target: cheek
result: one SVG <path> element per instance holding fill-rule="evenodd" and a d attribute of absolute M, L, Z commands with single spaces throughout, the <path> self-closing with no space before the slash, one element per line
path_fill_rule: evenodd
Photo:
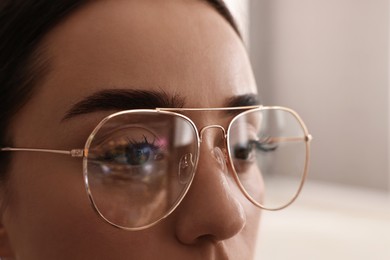
<path fill-rule="evenodd" d="M 65 228 L 72 228 L 78 226 L 81 220 L 76 217 L 86 215 L 86 198 L 83 192 L 83 186 L 80 168 L 75 171 L 61 165 L 62 159 L 68 159 L 65 157 L 47 154 L 27 153 L 18 153 L 14 157 L 8 185 L 9 195 L 6 211 L 6 216 L 10 216 L 9 219 L 8 231 L 11 241 L 15 247 L 15 251 L 21 252 L 28 251 L 32 249 L 45 251 L 53 245 L 58 246 L 66 243 L 63 232 Z M 62 239 L 62 243 L 55 243 Z"/>
<path fill-rule="evenodd" d="M 247 219 L 246 225 L 241 233 L 245 234 L 245 238 L 243 239 L 244 243 L 242 246 L 247 248 L 247 252 L 248 252 L 252 255 L 248 255 L 248 259 L 254 259 L 254 253 L 256 252 L 256 248 L 258 244 L 257 242 L 259 237 L 260 229 L 260 224 L 261 220 L 262 210 L 253 205 L 250 201 L 249 204 L 245 204 L 245 208 Z M 235 259 L 239 259 L 242 258 L 238 255 Z M 239 252 L 242 252 L 242 249 L 240 249 Z"/>
<path fill-rule="evenodd" d="M 262 210 L 253 205 L 248 199 L 244 198 L 244 195 L 241 196 L 240 202 L 244 209 L 246 217 L 246 223 L 243 229 L 238 236 L 234 237 L 229 243 L 229 247 L 233 253 L 232 259 L 255 259 L 254 256 L 258 242 L 259 235 Z"/>
<path fill-rule="evenodd" d="M 15 157 L 13 166 L 10 172 L 8 187 L 10 192 L 4 215 L 4 225 L 17 259 L 144 259 L 153 259 L 154 254 L 160 254 L 164 251 L 171 252 L 176 248 L 172 236 L 172 225 L 168 223 L 162 224 L 141 232 L 133 232 L 125 231 L 112 227 L 97 215 L 91 206 L 85 188 L 82 171 L 82 160 L 78 158 L 64 157 L 60 155 L 32 153 L 18 153 Z M 144 248 L 149 248 L 152 250 L 139 250 Z"/>
<path fill-rule="evenodd" d="M 233 251 L 242 253 L 244 249 L 249 254 L 255 252 L 260 226 L 262 212 L 263 211 L 256 206 L 245 196 L 243 192 L 238 185 L 232 178 L 230 182 L 231 192 L 233 192 L 245 211 L 246 221 L 244 228 L 240 233 L 238 240 L 230 244 L 232 247 L 238 249 Z M 250 170 L 252 176 L 247 176 L 247 180 L 241 176 L 241 181 L 247 192 L 252 195 L 255 200 L 261 201 L 263 194 L 264 185 L 263 184 L 263 180 L 259 171 L 256 166 Z M 242 255 L 238 254 L 234 259 L 242 259 Z M 253 259 L 254 255 L 250 256 L 248 255 L 246 259 Z M 237 247 L 238 244 L 241 247 Z"/>
<path fill-rule="evenodd" d="M 257 235 L 261 217 L 262 210 L 256 206 L 247 198 L 237 182 L 234 178 L 228 178 L 231 192 L 232 192 L 242 206 L 244 210 L 246 217 L 246 224 L 243 230 L 247 241 L 250 245 L 254 241 Z M 263 180 L 260 173 L 257 168 L 252 170 L 253 175 L 251 178 L 250 175 L 247 179 L 241 178 L 241 183 L 244 189 L 249 194 L 256 200 L 261 201 L 263 196 L 263 188 L 264 190 Z"/>
<path fill-rule="evenodd" d="M 72 158 L 55 155 L 26 153 L 14 158 L 14 164 L 10 173 L 8 202 L 5 213 L 5 226 L 11 241 L 14 252 L 22 259 L 56 259 L 60 256 L 73 259 L 80 257 L 85 259 L 92 258 L 94 254 L 105 252 L 113 252 L 107 239 L 109 233 L 116 230 L 101 220 L 91 207 L 85 191 L 82 173 L 81 159 Z M 29 162 L 18 164 L 20 162 Z"/>

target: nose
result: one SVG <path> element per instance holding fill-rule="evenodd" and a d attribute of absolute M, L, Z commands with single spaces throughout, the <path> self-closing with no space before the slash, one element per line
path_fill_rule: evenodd
<path fill-rule="evenodd" d="M 200 156 L 196 173 L 191 188 L 179 207 L 176 212 L 177 216 L 175 228 L 177 238 L 184 244 L 196 244 L 208 240 L 216 242 L 228 239 L 236 235 L 244 228 L 246 221 L 246 217 L 244 209 L 238 198 L 240 195 L 238 188 L 231 176 L 228 172 L 230 167 L 227 166 L 221 150 L 208 143 L 202 142 Z"/>

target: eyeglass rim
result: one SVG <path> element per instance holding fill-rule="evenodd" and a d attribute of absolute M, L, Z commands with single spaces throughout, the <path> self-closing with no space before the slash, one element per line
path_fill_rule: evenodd
<path fill-rule="evenodd" d="M 184 115 L 178 113 L 167 111 L 161 111 L 154 109 L 136 109 L 134 110 L 128 110 L 117 112 L 106 117 L 102 120 L 99 123 L 94 129 L 89 136 L 85 144 L 84 150 L 83 165 L 83 177 L 86 191 L 91 204 L 96 213 L 109 224 L 120 229 L 130 231 L 137 231 L 146 229 L 155 225 L 160 222 L 171 214 L 180 204 L 185 197 L 192 184 L 198 164 L 200 151 L 200 143 L 199 132 L 195 124 L 191 119 Z M 178 198 L 170 209 L 170 210 L 156 220 L 146 225 L 138 227 L 131 227 L 123 226 L 114 222 L 113 222 L 106 217 L 101 212 L 94 199 L 90 187 L 88 177 L 88 160 L 89 148 L 96 134 L 107 121 L 111 119 L 123 115 L 132 114 L 135 113 L 140 113 L 163 114 L 170 115 L 179 117 L 183 119 L 190 124 L 194 131 L 195 136 L 196 140 L 196 158 L 193 171 L 191 173 L 191 177 L 186 186 Z"/>
<path fill-rule="evenodd" d="M 256 206 L 264 210 L 273 211 L 277 211 L 285 208 L 292 204 L 298 197 L 301 192 L 308 175 L 308 171 L 310 156 L 310 144 L 312 137 L 309 133 L 307 128 L 303 121 L 298 114 L 298 113 L 293 110 L 292 109 L 280 106 L 264 106 L 256 108 L 241 113 L 237 115 L 230 121 L 227 131 L 225 140 L 228 151 L 228 156 L 229 164 L 232 169 L 233 176 L 242 193 L 244 194 L 246 198 Z M 291 114 L 297 120 L 300 125 L 302 129 L 304 134 L 305 148 L 305 160 L 304 167 L 299 186 L 294 195 L 290 200 L 280 206 L 276 207 L 268 207 L 256 201 L 246 190 L 241 182 L 239 178 L 233 162 L 231 149 L 230 148 L 230 138 L 228 138 L 230 135 L 232 127 L 231 127 L 237 119 L 249 113 L 259 111 L 264 111 L 267 110 L 279 110 L 287 112 Z"/>

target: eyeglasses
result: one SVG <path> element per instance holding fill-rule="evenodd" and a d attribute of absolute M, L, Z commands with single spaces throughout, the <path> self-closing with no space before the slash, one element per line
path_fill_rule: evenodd
<path fill-rule="evenodd" d="M 152 226 L 168 216 L 176 209 L 187 193 L 194 179 L 200 156 L 200 148 L 205 131 L 212 128 L 221 130 L 222 142 L 211 150 L 211 154 L 217 161 L 221 168 L 232 173 L 230 177 L 234 180 L 245 197 L 257 207 L 268 210 L 280 210 L 291 204 L 298 196 L 303 186 L 307 173 L 309 157 L 309 144 L 312 137 L 297 113 L 290 109 L 282 107 L 250 106 L 246 107 L 212 108 L 172 108 L 138 109 L 118 112 L 104 118 L 96 127 L 88 137 L 84 149 L 58 150 L 7 147 L 0 150 L 4 152 L 11 151 L 44 152 L 64 154 L 83 158 L 83 173 L 86 190 L 92 206 L 105 221 L 116 227 L 127 230 L 141 230 Z M 220 125 L 209 125 L 198 130 L 195 123 L 183 113 L 200 113 L 203 112 L 216 112 L 220 111 L 233 115 L 226 130 Z"/>

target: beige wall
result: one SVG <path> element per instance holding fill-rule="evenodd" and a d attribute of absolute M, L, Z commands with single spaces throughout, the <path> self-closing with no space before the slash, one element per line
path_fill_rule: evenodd
<path fill-rule="evenodd" d="M 302 116 L 314 138 L 312 145 L 312 160 L 309 178 L 390 190 L 389 163 L 390 100 L 389 87 L 389 0 L 250 0 L 250 52 L 263 103 L 287 106 L 293 108 Z"/>

